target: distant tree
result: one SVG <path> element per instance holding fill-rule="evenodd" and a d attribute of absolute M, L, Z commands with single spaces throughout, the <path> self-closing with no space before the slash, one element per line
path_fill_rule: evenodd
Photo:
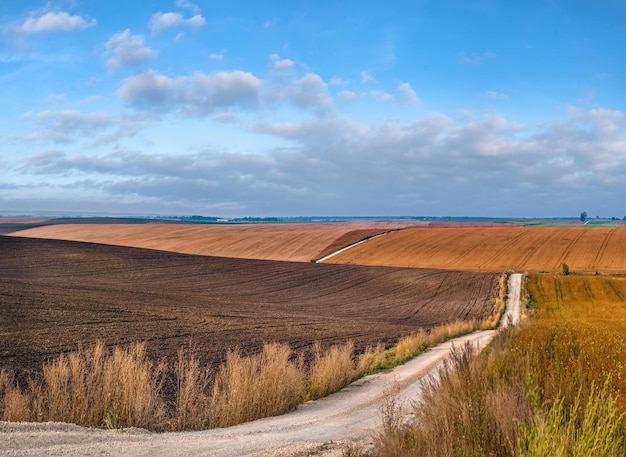
<path fill-rule="evenodd" d="M 626 221 L 626 216 L 624 216 L 623 220 Z"/>
<path fill-rule="evenodd" d="M 564 263 L 563 263 L 561 267 L 561 274 L 565 275 L 569 275 L 569 271 L 570 272 L 568 264 Z"/>
<path fill-rule="evenodd" d="M 588 212 L 584 211 L 582 212 L 581 212 L 580 216 L 580 220 L 583 222 L 585 222 L 587 218 L 587 213 Z"/>

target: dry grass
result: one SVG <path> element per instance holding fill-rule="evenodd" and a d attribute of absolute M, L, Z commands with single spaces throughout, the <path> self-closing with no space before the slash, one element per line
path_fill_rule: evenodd
<path fill-rule="evenodd" d="M 480 329 L 484 330 L 487 329 L 493 329 L 497 327 L 505 310 L 508 291 L 508 287 L 509 273 L 505 273 L 501 275 L 498 285 L 498 293 L 491 312 L 480 324 Z"/>
<path fill-rule="evenodd" d="M 625 318 L 626 308 L 616 300 L 622 293 L 621 286 L 615 283 L 619 278 L 531 275 L 528 280 L 528 291 L 537 308 L 536 318 L 518 328 L 501 331 L 491 345 L 480 354 L 474 354 L 470 348 L 457 351 L 437 379 L 426 383 L 424 400 L 415 408 L 416 421 L 407 427 L 397 427 L 380 434 L 377 441 L 377 453 L 381 456 L 422 455 L 426 456 L 475 455 L 506 456 L 513 455 L 536 456 L 560 455 L 583 456 L 614 456 L 626 454 L 625 392 L 626 368 Z"/>
<path fill-rule="evenodd" d="M 109 352 L 100 341 L 92 348 L 60 356 L 58 360 L 44 367 L 45 400 L 45 415 L 56 420 L 92 426 L 108 425 L 118 427 L 134 426 L 149 428 L 158 422 L 163 412 L 159 399 L 160 383 L 160 370 L 146 356 L 145 343 L 134 344 L 125 349 L 118 347 Z"/>
<path fill-rule="evenodd" d="M 302 401 L 305 383 L 301 363 L 290 360 L 292 352 L 288 345 L 272 343 L 265 345 L 262 354 L 246 357 L 235 351 L 228 352 L 226 362 L 220 369 L 213 384 L 209 406 L 209 427 L 223 427 L 257 419 L 284 413 L 292 409 Z"/>
<path fill-rule="evenodd" d="M 178 430 L 198 430 L 208 427 L 209 398 L 207 392 L 210 380 L 210 375 L 207 368 L 202 368 L 198 359 L 196 348 L 191 341 L 188 346 L 179 349 L 177 363 L 175 368 L 176 386 L 176 402 L 173 421 L 176 422 L 169 427 Z"/>
<path fill-rule="evenodd" d="M 18 387 L 13 375 L 8 373 L 6 370 L 0 370 L 0 417 L 2 420 L 19 422 L 31 420 L 31 398 Z"/>
<path fill-rule="evenodd" d="M 321 347 L 318 342 L 314 347 L 314 357 L 310 367 L 308 389 L 308 399 L 312 400 L 320 398 L 337 391 L 349 384 L 355 379 L 357 374 L 355 365 L 353 361 L 354 349 L 354 343 L 348 342 L 341 346 L 335 345 L 329 348 L 326 352 L 322 352 Z"/>
<path fill-rule="evenodd" d="M 70 422 L 88 426 L 124 427 L 129 426 L 152 428 L 161 421 L 163 413 L 163 405 L 159 397 L 160 390 L 161 368 L 156 366 L 146 357 L 145 344 L 134 344 L 125 349 L 115 348 L 109 352 L 100 341 L 91 348 L 60 356 L 57 360 L 43 367 L 43 381 L 40 385 L 31 380 L 28 389 L 21 389 L 13 379 L 4 372 L 0 375 L 0 391 L 3 407 L 0 411 L 3 420 L 34 420 Z"/>
<path fill-rule="evenodd" d="M 436 327 L 427 331 L 421 329 L 414 333 L 401 338 L 396 345 L 386 350 L 381 346 L 374 348 L 368 348 L 359 358 L 356 369 L 356 375 L 357 377 L 383 370 L 389 369 L 402 364 L 410 359 L 415 357 L 432 347 L 455 337 L 472 332 L 482 327 L 481 323 L 473 320 L 471 321 L 455 321 L 451 323 Z"/>

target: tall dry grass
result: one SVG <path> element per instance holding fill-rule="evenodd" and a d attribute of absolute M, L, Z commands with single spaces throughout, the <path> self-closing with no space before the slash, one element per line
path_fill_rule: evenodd
<path fill-rule="evenodd" d="M 502 330 L 488 348 L 480 354 L 475 354 L 468 348 L 456 352 L 437 378 L 426 383 L 424 400 L 415 408 L 415 422 L 407 427 L 397 427 L 380 433 L 377 442 L 377 455 L 382 456 L 472 456 L 476 455 L 505 456 L 513 455 L 534 456 L 619 456 L 626 455 L 626 401 L 626 319 L 626 310 L 622 304 L 617 306 L 623 312 L 614 312 L 610 321 L 604 319 L 609 302 L 592 302 L 588 297 L 625 296 L 615 284 L 606 287 L 606 295 L 595 277 L 588 287 L 580 287 L 580 280 L 544 278 L 533 275 L 528 280 L 528 291 L 538 307 L 536 317 L 518 328 Z M 574 292 L 575 288 L 587 291 L 586 295 Z"/>
<path fill-rule="evenodd" d="M 335 345 L 323 352 L 319 343 L 314 344 L 313 357 L 309 372 L 307 395 L 308 400 L 317 399 L 328 395 L 339 390 L 353 381 L 356 377 L 357 373 L 354 361 L 354 343 L 350 341 L 342 345 Z"/>
<path fill-rule="evenodd" d="M 169 428 L 177 430 L 198 430 L 207 428 L 208 424 L 209 398 L 207 392 L 210 381 L 210 373 L 206 367 L 201 367 L 197 352 L 197 348 L 191 341 L 188 346 L 179 348 L 177 361 L 174 372 L 176 380 L 176 396 L 175 407 Z"/>
<path fill-rule="evenodd" d="M 17 422 L 33 420 L 31 401 L 31 396 L 22 391 L 15 380 L 14 375 L 9 373 L 5 370 L 0 370 L 0 419 L 7 421 L 13 421 Z"/>
<path fill-rule="evenodd" d="M 108 425 L 118 427 L 134 426 L 148 428 L 159 421 L 163 412 L 159 397 L 160 387 L 160 368 L 155 366 L 146 356 L 145 343 L 138 343 L 125 348 L 116 347 L 109 352 L 101 341 L 91 348 L 60 356 L 55 362 L 44 366 L 45 401 L 46 415 L 62 421 L 94 426 Z"/>
<path fill-rule="evenodd" d="M 495 329 L 499 323 L 505 310 L 508 293 L 508 280 L 511 272 L 506 272 L 501 275 L 499 281 L 497 294 L 493 304 L 493 307 L 481 321 L 477 327 L 483 330 L 490 329 Z"/>
<path fill-rule="evenodd" d="M 273 343 L 265 345 L 261 354 L 245 357 L 236 351 L 230 351 L 227 355 L 226 362 L 218 372 L 213 385 L 209 402 L 209 427 L 223 427 L 257 419 L 284 413 L 292 409 L 302 401 L 305 384 L 301 361 L 290 361 L 292 352 L 288 345 Z"/>
<path fill-rule="evenodd" d="M 153 428 L 163 417 L 163 404 L 159 396 L 161 384 L 161 367 L 156 366 L 147 358 L 144 343 L 134 344 L 127 348 L 114 348 L 111 352 L 99 341 L 92 348 L 61 355 L 57 360 L 43 366 L 43 382 L 30 381 L 28 389 L 21 389 L 12 377 L 5 372 L 0 373 L 0 416 L 5 420 L 57 421 L 70 422 L 88 426 L 126 427 L 131 426 Z"/>
<path fill-rule="evenodd" d="M 381 346 L 367 348 L 365 352 L 360 355 L 356 368 L 356 377 L 358 377 L 384 370 L 390 369 L 404 363 L 410 359 L 419 355 L 428 349 L 441 343 L 461 335 L 466 334 L 481 328 L 481 322 L 473 320 L 469 321 L 456 321 L 427 330 L 421 329 L 400 339 L 395 346 L 386 349 Z"/>

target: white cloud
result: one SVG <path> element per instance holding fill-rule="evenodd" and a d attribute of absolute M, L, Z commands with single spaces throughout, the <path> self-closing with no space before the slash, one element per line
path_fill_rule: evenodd
<path fill-rule="evenodd" d="M 105 45 L 106 52 L 110 56 L 106 64 L 108 69 L 114 69 L 135 66 L 150 60 L 156 56 L 156 52 L 150 48 L 144 46 L 144 37 L 140 35 L 131 35 L 128 28 L 124 32 L 113 35 Z"/>
<path fill-rule="evenodd" d="M 228 72 L 219 72 L 210 74 L 195 72 L 190 76 L 170 77 L 151 70 L 124 79 L 118 91 L 118 95 L 132 106 L 139 109 L 158 110 L 181 110 L 187 114 L 198 115 L 205 115 L 213 112 L 219 108 L 239 106 L 253 106 L 257 104 L 260 81 L 253 74 L 236 70 Z"/>
<path fill-rule="evenodd" d="M 277 73 L 280 73 L 289 71 L 295 66 L 295 62 L 289 59 L 281 59 L 278 54 L 270 54 L 271 66 L 271 70 Z"/>
<path fill-rule="evenodd" d="M 409 83 L 400 83 L 397 88 L 395 98 L 396 102 L 403 104 L 416 104 L 420 103 L 420 100 Z"/>
<path fill-rule="evenodd" d="M 58 12 L 48 12 L 38 15 L 38 13 L 31 14 L 22 25 L 18 27 L 18 31 L 29 34 L 58 31 L 67 31 L 80 30 L 95 26 L 97 23 L 96 19 L 87 20 L 81 16 L 75 15 L 71 15 L 65 12 L 62 11 Z"/>
<path fill-rule="evenodd" d="M 149 26 L 153 33 L 159 32 L 166 29 L 184 27 L 189 27 L 195 30 L 205 24 L 206 20 L 202 15 L 198 14 L 195 15 L 190 18 L 185 18 L 181 12 L 156 12 L 149 21 Z"/>
<path fill-rule="evenodd" d="M 361 71 L 360 75 L 361 83 L 365 84 L 368 82 L 373 80 L 373 78 L 368 71 Z"/>
<path fill-rule="evenodd" d="M 178 8 L 182 9 L 186 9 L 190 11 L 195 14 L 200 14 L 201 10 L 198 5 L 195 4 L 185 0 L 176 0 L 175 4 Z"/>
<path fill-rule="evenodd" d="M 345 85 L 349 82 L 337 76 L 333 76 L 328 83 L 329 85 L 334 86 Z"/>
<path fill-rule="evenodd" d="M 322 112 L 328 109 L 332 106 L 332 99 L 328 93 L 327 85 L 319 75 L 312 73 L 307 74 L 293 81 L 288 84 L 272 85 L 265 87 L 263 93 L 265 101 L 271 103 L 286 102 L 303 109 L 314 108 Z"/>
<path fill-rule="evenodd" d="M 225 54 L 222 50 L 222 52 L 216 53 L 210 53 L 209 56 L 212 60 L 216 60 L 220 61 L 223 60 Z"/>
<path fill-rule="evenodd" d="M 369 92 L 370 97 L 371 97 L 375 100 L 380 102 L 389 103 L 393 101 L 394 99 L 393 95 L 390 94 L 382 91 L 374 90 Z"/>
<path fill-rule="evenodd" d="M 234 112 L 230 111 L 226 111 L 226 112 L 219 113 L 218 115 L 214 117 L 214 120 L 221 123 L 232 124 L 236 124 L 240 122 L 240 118 L 238 114 Z"/>
<path fill-rule="evenodd" d="M 357 96 L 356 95 L 353 91 L 346 90 L 344 90 L 336 94 L 336 96 L 337 100 L 344 101 L 348 101 L 353 99 Z"/>
<path fill-rule="evenodd" d="M 121 197 L 137 199 L 139 207 L 149 201 L 167 208 L 175 202 L 179 211 L 186 209 L 202 210 L 220 208 L 240 215 L 299 214 L 462 215 L 524 215 L 532 216 L 577 215 L 583 209 L 609 213 L 623 207 L 622 190 L 626 184 L 626 117 L 624 112 L 599 108 L 586 111 L 580 110 L 560 120 L 530 128 L 511 122 L 501 115 L 475 116 L 456 121 L 442 114 L 431 114 L 406 123 L 392 122 L 364 125 L 334 114 L 298 122 L 258 123 L 255 132 L 290 142 L 288 147 L 267 147 L 256 154 L 216 151 L 170 155 L 137 151 L 119 151 L 95 157 L 86 152 L 47 151 L 33 156 L 25 165 L 29 172 L 42 174 L 41 180 L 70 173 L 77 178 L 73 190 L 88 185 L 109 198 Z M 237 112 L 218 110 L 215 121 L 237 120 Z M 97 116 L 82 120 L 96 129 L 103 128 Z"/>
<path fill-rule="evenodd" d="M 36 113 L 27 113 L 22 117 L 33 122 L 33 133 L 26 138 L 29 143 L 60 144 L 68 145 L 87 140 L 87 147 L 94 147 L 104 144 L 114 143 L 123 138 L 133 137 L 143 128 L 147 125 L 147 120 L 138 115 L 125 115 L 113 116 L 103 112 L 91 112 L 85 113 L 74 110 L 55 111 L 48 110 Z"/>
<path fill-rule="evenodd" d="M 28 114 L 24 117 L 34 120 L 38 130 L 27 139 L 31 141 L 51 141 L 58 144 L 65 144 L 75 142 L 75 135 L 91 135 L 97 132 L 111 127 L 114 123 L 114 118 L 103 112 L 83 113 L 71 110 L 61 111 L 48 111 L 40 112 L 36 114 Z"/>
<path fill-rule="evenodd" d="M 276 18 L 272 18 L 274 19 L 267 19 L 264 23 L 264 27 L 266 28 L 270 28 L 276 26 L 277 22 L 278 22 Z"/>
<path fill-rule="evenodd" d="M 419 104 L 420 100 L 409 83 L 400 83 L 397 88 L 394 95 L 381 91 L 370 91 L 369 94 L 374 100 L 385 103 L 394 103 L 408 105 Z"/>

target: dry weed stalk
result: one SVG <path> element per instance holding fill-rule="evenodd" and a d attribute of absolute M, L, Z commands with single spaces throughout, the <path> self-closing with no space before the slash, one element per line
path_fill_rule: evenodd
<path fill-rule="evenodd" d="M 322 351 L 319 343 L 314 344 L 314 358 L 310 367 L 308 389 L 308 399 L 312 400 L 326 396 L 331 393 L 335 392 L 347 385 L 355 379 L 356 375 L 356 371 L 353 360 L 354 346 L 353 342 L 350 341 L 341 346 L 333 345 L 325 352 Z"/>
<path fill-rule="evenodd" d="M 303 399 L 304 379 L 301 364 L 290 360 L 292 352 L 287 344 L 270 343 L 265 345 L 261 354 L 245 357 L 237 351 L 230 351 L 227 355 L 226 362 L 220 369 L 215 378 L 209 403 L 209 426 L 214 427 L 223 427 L 257 419 L 284 413 L 294 408 Z"/>

